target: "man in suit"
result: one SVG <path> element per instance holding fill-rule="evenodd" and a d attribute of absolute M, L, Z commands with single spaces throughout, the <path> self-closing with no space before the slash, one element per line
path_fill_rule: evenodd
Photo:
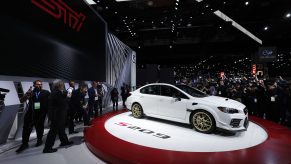
<path fill-rule="evenodd" d="M 97 99 L 98 103 L 98 106 L 100 110 L 100 115 L 102 115 L 102 107 L 104 94 L 104 90 L 101 82 L 97 82 L 97 93 L 98 101 Z M 98 111 L 97 112 L 98 114 Z"/>
<path fill-rule="evenodd" d="M 98 101 L 97 88 L 97 82 L 95 81 L 92 82 L 92 87 L 88 89 L 88 93 L 89 99 L 88 101 L 89 113 L 90 118 L 93 114 L 93 110 L 94 112 L 94 117 L 97 117 L 98 115 L 98 103 L 97 99 Z"/>
<path fill-rule="evenodd" d="M 37 136 L 37 142 L 35 146 L 39 146 L 43 143 L 42 140 L 43 135 L 44 131 L 44 123 L 45 119 L 48 109 L 48 98 L 50 94 L 50 92 L 42 89 L 42 81 L 38 80 L 37 80 L 33 82 L 34 89 L 31 87 L 20 100 L 23 104 L 26 100 L 30 100 L 29 101 L 28 109 L 24 117 L 24 122 L 22 134 L 22 145 L 16 150 L 17 154 L 28 148 L 28 144 L 30 135 L 32 131 L 33 126 L 35 127 Z"/>
<path fill-rule="evenodd" d="M 78 110 L 82 110 L 86 103 L 85 102 L 85 98 L 88 88 L 86 84 L 80 84 L 79 88 L 78 89 L 73 91 L 72 94 L 70 101 L 70 112 L 69 110 L 70 115 L 75 115 L 75 114 Z M 74 121 L 73 123 L 74 117 L 70 117 L 69 122 L 69 134 L 77 133 L 74 129 Z M 87 119 L 84 123 L 86 122 L 87 124 Z"/>
<path fill-rule="evenodd" d="M 52 153 L 57 151 L 58 150 L 52 148 L 54 144 L 57 133 L 61 142 L 60 146 L 64 146 L 73 144 L 73 142 L 68 140 L 67 134 L 65 132 L 65 126 L 67 114 L 66 100 L 67 94 L 64 90 L 64 82 L 58 79 L 53 82 L 53 89 L 51 94 L 49 97 L 49 108 L 48 115 L 51 122 L 50 127 L 43 152 L 44 153 Z"/>

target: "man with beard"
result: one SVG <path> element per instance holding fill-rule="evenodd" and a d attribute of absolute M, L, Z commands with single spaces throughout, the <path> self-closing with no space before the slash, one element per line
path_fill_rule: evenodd
<path fill-rule="evenodd" d="M 37 136 L 37 142 L 35 146 L 39 146 L 43 143 L 42 139 L 44 131 L 44 123 L 48 108 L 48 98 L 50 94 L 50 92 L 42 89 L 42 81 L 38 80 L 37 80 L 33 82 L 34 89 L 30 88 L 20 100 L 23 104 L 26 100 L 30 100 L 29 101 L 28 109 L 24 117 L 24 122 L 22 134 L 22 145 L 16 150 L 17 154 L 28 148 L 28 144 L 30 135 L 32 131 L 33 126 L 35 127 Z"/>

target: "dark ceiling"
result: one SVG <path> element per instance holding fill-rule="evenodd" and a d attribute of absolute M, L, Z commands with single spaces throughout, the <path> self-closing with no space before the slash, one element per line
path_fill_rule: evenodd
<path fill-rule="evenodd" d="M 195 0 L 138 0 L 122 2 L 117 2 L 114 0 L 94 0 L 97 4 L 92 6 L 105 20 L 108 24 L 109 32 L 114 34 L 125 43 L 138 52 L 138 60 L 142 63 L 153 63 L 186 61 L 190 59 L 200 58 L 202 56 L 219 55 L 224 56 L 235 55 L 250 56 L 257 52 L 259 46 L 277 46 L 279 50 L 290 50 L 291 44 L 291 17 L 289 13 L 291 12 L 291 0 L 205 0 L 198 2 Z M 214 14 L 215 10 L 219 10 L 241 25 L 263 41 L 263 45 L 261 45 L 237 29 Z"/>

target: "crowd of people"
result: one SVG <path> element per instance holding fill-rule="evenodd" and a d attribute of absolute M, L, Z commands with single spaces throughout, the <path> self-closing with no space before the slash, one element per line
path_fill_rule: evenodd
<path fill-rule="evenodd" d="M 92 87 L 88 88 L 87 84 L 81 83 L 76 90 L 74 81 L 69 81 L 69 88 L 66 89 L 63 81 L 58 79 L 52 82 L 51 92 L 43 89 L 41 80 L 37 80 L 33 82 L 33 86 L 20 98 L 21 103 L 28 102 L 28 106 L 24 118 L 24 122 L 22 134 L 22 144 L 16 151 L 18 154 L 29 147 L 29 141 L 30 135 L 34 127 L 36 131 L 37 139 L 36 147 L 37 147 L 43 144 L 44 127 L 46 116 L 48 117 L 50 127 L 43 151 L 43 153 L 52 153 L 57 151 L 57 149 L 53 148 L 56 136 L 57 134 L 61 142 L 60 146 L 72 145 L 74 141 L 69 141 L 65 128 L 67 127 L 70 135 L 71 134 L 79 133 L 75 129 L 75 123 L 79 122 L 83 122 L 85 126 L 90 125 L 90 120 L 102 115 L 103 107 L 104 89 L 101 82 L 95 81 L 92 82 Z M 119 93 L 117 88 L 113 88 L 110 92 L 111 99 L 113 104 L 113 111 L 118 111 L 118 101 Z M 125 102 L 130 90 L 129 89 L 128 85 L 122 86 L 120 95 L 123 101 L 123 107 L 125 107 Z M 88 94 L 89 98 L 88 101 L 84 98 Z"/>
<path fill-rule="evenodd" d="M 278 77 L 273 79 L 259 79 L 255 76 L 251 77 L 247 77 L 243 76 L 240 78 L 226 78 L 225 76 L 218 78 L 211 77 L 205 78 L 199 77 L 191 80 L 189 79 L 184 79 L 176 81 L 176 83 L 185 84 L 190 86 L 195 87 L 204 92 L 210 95 L 226 97 L 239 101 L 246 105 L 249 111 L 249 115 L 253 115 L 279 123 L 286 126 L 291 126 L 291 82 L 283 79 L 282 77 Z"/>

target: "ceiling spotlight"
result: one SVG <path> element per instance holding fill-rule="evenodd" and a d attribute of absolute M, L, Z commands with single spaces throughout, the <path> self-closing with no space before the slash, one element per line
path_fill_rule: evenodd
<path fill-rule="evenodd" d="M 189 23 L 188 22 L 187 27 L 191 27 L 192 25 L 193 24 Z"/>
<path fill-rule="evenodd" d="M 267 26 L 265 26 L 264 29 L 266 31 L 270 28 Z"/>
<path fill-rule="evenodd" d="M 119 13 L 115 11 L 115 14 L 117 14 Z"/>
<path fill-rule="evenodd" d="M 176 2 L 179 2 L 179 0 L 176 0 Z"/>
<path fill-rule="evenodd" d="M 219 26 L 220 29 L 222 29 L 222 26 Z"/>
<path fill-rule="evenodd" d="M 171 50 L 172 46 L 172 45 L 170 45 L 169 47 Z"/>
<path fill-rule="evenodd" d="M 142 46 L 138 46 L 139 50 L 141 47 Z"/>
<path fill-rule="evenodd" d="M 108 6 L 106 6 L 105 9 L 108 9 Z"/>
<path fill-rule="evenodd" d="M 177 6 L 176 8 L 175 6 L 175 10 L 178 10 Z"/>
<path fill-rule="evenodd" d="M 178 2 L 176 2 L 176 5 L 178 5 Z"/>
<path fill-rule="evenodd" d="M 223 3 L 224 4 L 226 4 L 225 0 Z"/>
<path fill-rule="evenodd" d="M 208 8 L 210 6 L 208 4 L 204 7 Z"/>
<path fill-rule="evenodd" d="M 88 4 L 93 5 L 97 3 L 92 0 L 86 0 Z"/>
<path fill-rule="evenodd" d="M 153 4 L 153 1 L 148 1 L 147 5 L 148 3 L 148 6 L 153 6 L 154 2 Z"/>
<path fill-rule="evenodd" d="M 287 13 L 285 17 L 288 18 L 290 18 L 291 17 L 291 13 Z"/>
<path fill-rule="evenodd" d="M 246 6 L 250 4 L 249 3 L 247 0 L 245 3 Z"/>

